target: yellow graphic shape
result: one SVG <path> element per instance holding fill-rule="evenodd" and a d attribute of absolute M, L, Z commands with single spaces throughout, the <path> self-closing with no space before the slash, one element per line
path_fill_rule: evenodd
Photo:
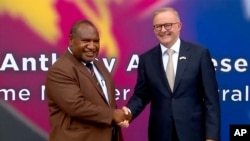
<path fill-rule="evenodd" d="M 60 36 L 61 36 L 60 30 L 57 24 L 58 20 L 58 16 L 56 10 L 54 7 L 55 0 L 0 0 L 0 16 L 6 14 L 10 15 L 13 18 L 19 18 L 23 20 L 34 32 L 43 38 L 43 39 L 52 44 L 55 44 Z"/>
<path fill-rule="evenodd" d="M 80 10 L 83 15 L 84 15 L 91 21 L 96 25 L 100 33 L 101 43 L 102 47 L 101 50 L 104 49 L 105 49 L 106 52 L 108 57 L 117 57 L 118 55 L 118 48 L 116 40 L 112 33 L 112 23 L 111 16 L 108 5 L 109 4 L 109 0 L 93 0 L 92 2 L 96 9 L 91 9 L 91 7 L 92 6 L 88 5 L 88 2 L 84 0 L 70 0 L 68 1 L 74 3 L 76 7 Z M 118 0 L 114 1 L 117 2 L 121 2 Z"/>

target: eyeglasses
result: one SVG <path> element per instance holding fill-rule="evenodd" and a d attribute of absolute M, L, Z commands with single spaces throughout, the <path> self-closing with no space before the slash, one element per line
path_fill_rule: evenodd
<path fill-rule="evenodd" d="M 174 23 L 167 23 L 161 24 L 157 24 L 153 26 L 156 31 L 161 31 L 163 26 L 165 30 L 167 30 L 171 29 L 173 24 L 177 24 L 178 22 Z"/>

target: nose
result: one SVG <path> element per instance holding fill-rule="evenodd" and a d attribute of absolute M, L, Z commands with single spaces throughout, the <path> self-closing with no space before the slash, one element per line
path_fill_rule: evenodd
<path fill-rule="evenodd" d="M 161 31 L 160 29 L 161 32 L 167 31 L 164 26 L 163 24 L 161 27 Z"/>
<path fill-rule="evenodd" d="M 92 49 L 95 48 L 95 42 L 94 41 L 90 41 L 88 45 L 88 47 Z"/>

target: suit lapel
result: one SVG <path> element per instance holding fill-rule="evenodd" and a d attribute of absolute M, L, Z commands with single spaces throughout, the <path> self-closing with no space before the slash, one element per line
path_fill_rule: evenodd
<path fill-rule="evenodd" d="M 90 73 L 87 67 L 85 66 L 79 61 L 73 57 L 73 55 L 68 51 L 66 51 L 65 55 L 74 63 L 81 73 L 83 73 L 83 75 L 87 76 L 92 84 L 93 84 L 99 93 L 105 101 L 108 104 L 105 97 L 104 96 L 102 89 L 101 91 L 96 81 Z M 99 71 L 99 74 L 100 72 L 103 76 L 105 80 L 107 80 L 106 78 L 106 74 L 103 72 L 105 72 L 104 69 L 106 68 L 102 68 L 98 61 L 94 61 L 95 66 L 96 66 Z M 107 84 L 107 88 L 109 96 L 110 98 L 110 87 L 109 89 Z"/>
<path fill-rule="evenodd" d="M 174 88 L 174 92 L 176 90 L 179 84 L 183 74 L 188 63 L 190 56 L 189 46 L 186 45 L 184 41 L 181 41 L 179 56 L 178 61 L 176 73 Z"/>
<path fill-rule="evenodd" d="M 111 104 L 111 100 L 112 98 L 111 94 L 112 94 L 110 83 L 108 82 L 109 80 L 108 75 L 110 75 L 106 73 L 109 73 L 105 70 L 107 69 L 102 66 L 104 65 L 101 65 L 99 61 L 95 60 L 94 61 L 95 67 L 97 68 L 99 72 L 102 76 L 105 82 L 106 88 L 107 88 L 108 100 L 110 101 L 107 101 L 104 95 L 103 91 L 102 91 L 99 89 L 98 89 L 101 95 L 105 101 L 108 105 Z M 98 87 L 97 84 L 96 86 Z"/>
<path fill-rule="evenodd" d="M 83 63 L 77 62 L 76 66 L 77 66 L 80 72 L 81 72 L 86 76 L 87 76 L 90 81 L 95 87 L 98 91 L 99 93 L 103 93 L 102 92 L 99 87 L 98 85 L 98 81 L 97 83 L 96 81 L 90 73 L 87 67 L 82 64 Z"/>
<path fill-rule="evenodd" d="M 159 78 L 160 81 L 162 81 L 158 83 L 160 84 L 164 84 L 169 92 L 171 92 L 170 86 L 169 86 L 166 75 L 162 60 L 162 53 L 160 45 L 159 44 L 156 48 L 155 53 L 154 51 L 154 55 L 152 59 L 153 60 L 155 61 L 153 63 L 152 61 L 152 66 L 154 66 L 154 68 L 156 71 L 156 73 Z"/>

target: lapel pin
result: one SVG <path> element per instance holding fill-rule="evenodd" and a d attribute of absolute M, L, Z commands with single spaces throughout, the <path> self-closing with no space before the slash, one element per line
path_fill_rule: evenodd
<path fill-rule="evenodd" d="M 185 56 L 181 56 L 179 59 L 180 60 L 184 60 L 182 59 L 186 60 L 186 57 Z"/>

